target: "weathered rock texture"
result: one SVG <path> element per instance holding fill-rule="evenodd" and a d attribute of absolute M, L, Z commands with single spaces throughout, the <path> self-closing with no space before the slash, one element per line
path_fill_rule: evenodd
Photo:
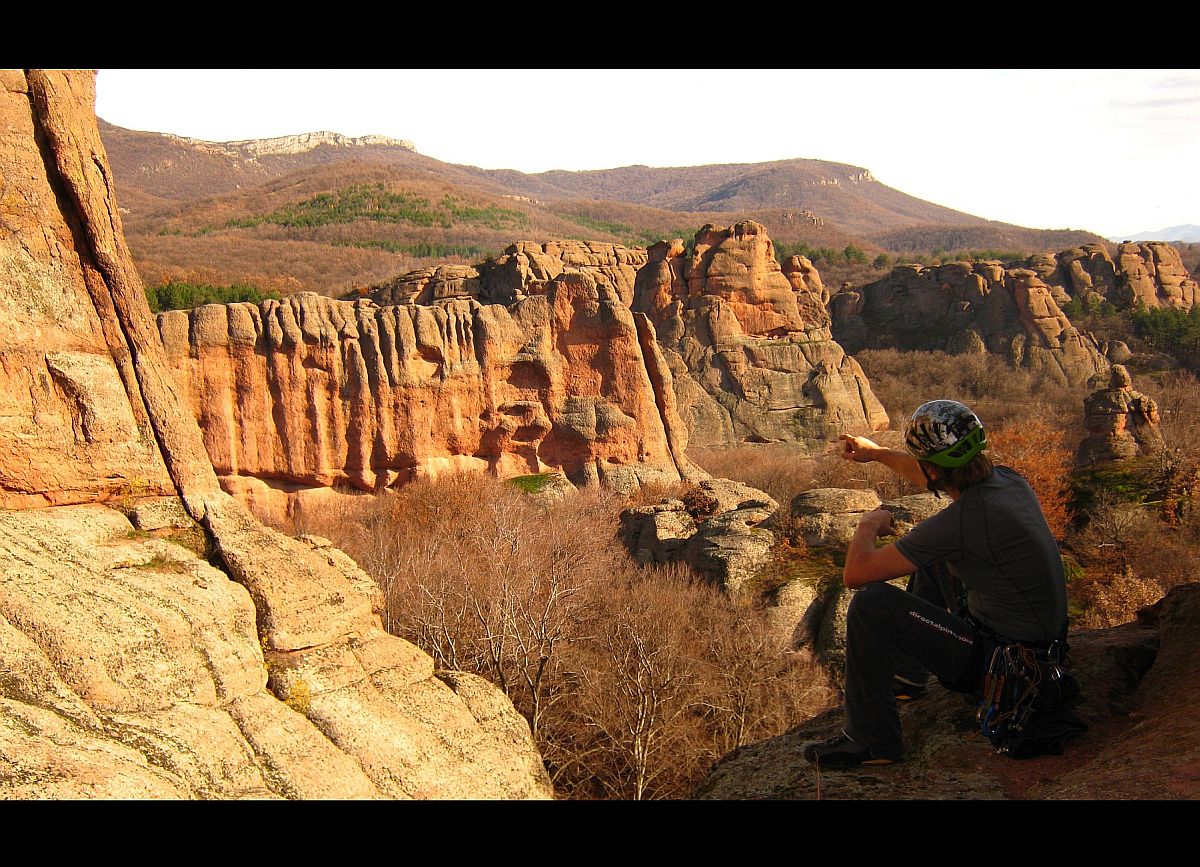
<path fill-rule="evenodd" d="M 1126 459 L 1162 451 L 1164 446 L 1160 429 L 1160 418 L 1157 403 L 1149 396 L 1134 390 L 1130 375 L 1122 365 L 1114 365 L 1108 385 L 1088 395 L 1083 402 L 1087 436 L 1080 444 L 1077 455 L 1077 464 L 1084 465 Z"/>
<path fill-rule="evenodd" d="M 834 337 L 851 353 L 866 348 L 945 351 L 955 353 L 992 352 L 1003 357 L 1013 366 L 1024 367 L 1072 384 L 1081 383 L 1109 365 L 1094 337 L 1073 327 L 1041 278 L 1031 269 L 1006 269 L 998 262 L 957 262 L 935 267 L 901 265 L 879 281 L 839 292 L 829 302 Z"/>
<path fill-rule="evenodd" d="M 1167 307 L 1190 309 L 1200 293 L 1200 285 L 1188 274 L 1177 249 L 1161 241 L 1119 244 L 1115 262 L 1103 245 L 1091 244 L 1069 249 L 1054 255 L 1034 256 L 1028 264 L 1052 289 L 1061 302 L 1066 300 L 1062 295 L 1095 303 L 1106 301 L 1121 309 L 1143 305 L 1150 308 Z"/>
<path fill-rule="evenodd" d="M 499 692 L 459 673 L 435 676 L 429 656 L 380 629 L 375 586 L 345 555 L 318 540 L 296 540 L 266 529 L 220 487 L 189 406 L 175 383 L 124 240 L 109 169 L 93 116 L 94 78 L 89 73 L 0 72 L 0 302 L 4 371 L 0 386 L 5 459 L 0 526 L 0 795 L 11 797 L 373 797 L 515 797 L 548 795 L 547 778 L 523 722 Z M 123 515 L 94 501 L 107 499 L 131 508 L 148 492 L 178 491 L 180 507 L 138 508 L 140 524 L 168 534 L 187 518 L 204 526 L 181 531 L 209 540 L 223 572 L 169 541 L 141 536 Z M 20 511 L 10 509 L 70 502 L 83 505 Z"/>
<path fill-rule="evenodd" d="M 621 515 L 621 536 L 631 554 L 640 562 L 651 563 L 686 562 L 715 584 L 734 594 L 742 590 L 768 560 L 777 537 L 768 524 L 779 504 L 763 492 L 741 483 L 722 479 L 704 479 L 682 499 L 666 499 L 658 505 L 626 509 Z"/>
<path fill-rule="evenodd" d="M 501 256 L 486 261 L 478 267 L 454 265 L 423 269 L 405 274 L 367 291 L 366 297 L 380 304 L 427 304 L 450 298 L 472 298 L 486 304 L 511 304 L 529 295 L 545 294 L 553 280 L 564 273 L 580 272 L 589 274 L 598 286 L 611 289 L 626 307 L 632 303 L 636 273 L 647 262 L 646 251 L 614 244 L 568 240 L 556 240 L 543 243 L 521 241 L 509 246 Z"/>
<path fill-rule="evenodd" d="M 845 720 L 839 707 L 775 738 L 744 747 L 721 760 L 696 795 L 703 799 L 992 799 L 1015 798 L 1193 799 L 1200 796 L 1200 701 L 1189 685 L 1200 662 L 1200 584 L 1177 588 L 1133 624 L 1071 636 L 1073 672 L 1083 688 L 1077 711 L 1092 729 L 1066 746 L 1065 754 L 1018 762 L 996 754 L 978 732 L 970 699 L 933 686 L 927 698 L 900 707 L 907 747 L 903 762 L 887 767 L 818 774 L 801 756 L 804 744 L 838 734 Z"/>
<path fill-rule="evenodd" d="M 622 491 L 650 480 L 673 481 L 700 474 L 683 457 L 688 435 L 674 408 L 671 374 L 655 347 L 653 328 L 644 316 L 632 314 L 611 289 L 584 272 L 563 272 L 549 281 L 543 294 L 527 296 L 508 307 L 459 298 L 432 306 L 405 304 L 380 307 L 368 300 L 336 301 L 309 293 L 253 304 L 212 305 L 161 314 L 157 320 L 174 374 L 202 427 L 206 449 L 226 489 L 252 501 L 259 512 L 282 517 L 300 496 L 326 496 L 329 488 L 342 485 L 370 492 L 448 470 L 489 471 L 502 477 L 561 470 L 577 485 L 602 484 Z"/>
<path fill-rule="evenodd" d="M 676 398 L 692 442 L 704 446 L 725 446 L 743 442 L 795 442 L 813 444 L 847 430 L 885 429 L 889 421 L 859 365 L 832 338 L 822 298 L 823 288 L 812 264 L 795 256 L 784 273 L 775 260 L 774 247 L 763 226 L 748 220 L 728 228 L 706 225 L 696 234 L 691 252 L 681 240 L 660 242 L 649 249 L 649 262 L 638 273 L 632 309 L 650 316 L 674 376 Z"/>

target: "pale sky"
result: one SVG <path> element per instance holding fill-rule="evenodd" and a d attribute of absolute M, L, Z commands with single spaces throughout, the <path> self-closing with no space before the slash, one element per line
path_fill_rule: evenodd
<path fill-rule="evenodd" d="M 979 216 L 1032 227 L 1087 229 L 1108 236 L 1200 222 L 1200 70 L 101 70 L 98 79 L 97 115 L 119 126 L 223 142 L 327 129 L 353 136 L 375 133 L 411 140 L 420 153 L 443 161 L 530 172 L 608 168 L 627 165 L 674 166 L 813 158 L 863 166 L 883 183 L 917 197 Z"/>

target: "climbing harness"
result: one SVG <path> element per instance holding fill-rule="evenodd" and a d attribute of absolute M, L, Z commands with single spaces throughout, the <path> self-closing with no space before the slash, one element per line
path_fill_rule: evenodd
<path fill-rule="evenodd" d="M 1038 647 L 1007 640 L 997 636 L 983 676 L 981 697 L 976 716 L 981 731 L 999 753 L 1015 758 L 1027 758 L 1044 753 L 1059 754 L 1066 740 L 1087 730 L 1087 726 L 1070 711 L 1066 704 L 1078 695 L 1078 683 L 1065 671 L 1069 663 L 1065 625 L 1060 637 L 1046 646 Z"/>

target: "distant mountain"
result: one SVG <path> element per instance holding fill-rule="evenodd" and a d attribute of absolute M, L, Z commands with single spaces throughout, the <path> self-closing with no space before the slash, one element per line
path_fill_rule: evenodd
<path fill-rule="evenodd" d="M 100 121 L 100 130 L 122 192 L 133 191 L 138 208 L 169 201 L 193 201 L 261 184 L 284 175 L 341 162 L 356 161 L 420 172 L 427 179 L 437 178 L 495 193 L 519 195 L 536 200 L 587 200 L 616 201 L 672 211 L 737 213 L 767 209 L 810 211 L 854 235 L 882 232 L 916 224 L 987 224 L 982 218 L 926 202 L 879 183 L 865 168 L 820 160 L 798 159 L 764 163 L 711 165 L 679 168 L 628 167 L 580 172 L 553 171 L 530 175 L 513 170 L 489 170 L 446 163 L 418 154 L 410 143 L 374 136 L 352 139 L 332 133 L 313 133 L 270 140 L 216 143 L 163 134 L 131 131 Z"/>
<path fill-rule="evenodd" d="M 1113 236 L 1108 239 L 1114 242 L 1129 241 L 1144 241 L 1157 240 L 1171 242 L 1185 242 L 1189 243 L 1200 242 L 1200 226 L 1193 224 L 1176 225 L 1151 232 L 1141 232 L 1118 236 Z"/>
<path fill-rule="evenodd" d="M 813 159 L 795 159 L 768 163 L 726 164 L 674 168 L 628 167 L 580 172 L 552 171 L 529 176 L 518 172 L 477 170 L 480 174 L 500 181 L 516 191 L 541 198 L 581 198 L 620 201 L 678 211 L 744 211 L 767 208 L 791 208 L 815 212 L 848 232 L 859 234 L 884 231 L 916 223 L 971 224 L 988 222 L 981 218 L 921 200 L 879 183 L 865 168 Z"/>
<path fill-rule="evenodd" d="M 645 247 L 661 238 L 690 237 L 705 223 L 727 225 L 750 218 L 766 226 L 780 251 L 820 254 L 819 268 L 834 281 L 865 278 L 863 267 L 887 268 L 885 253 L 907 254 L 1002 250 L 1026 255 L 1101 240 L 1087 233 L 1046 232 L 999 223 L 923 201 L 879 183 L 862 167 L 810 159 L 674 168 L 637 166 L 582 172 L 555 171 L 533 174 L 445 163 L 416 152 L 410 142 L 375 136 L 351 138 L 327 131 L 270 139 L 217 143 L 164 134 L 129 130 L 100 121 L 99 126 L 113 169 L 125 231 L 144 280 L 153 285 L 170 280 L 216 283 L 247 282 L 281 291 L 304 289 L 333 293 L 386 279 L 408 270 L 448 262 L 477 262 L 519 240 L 578 239 Z"/>

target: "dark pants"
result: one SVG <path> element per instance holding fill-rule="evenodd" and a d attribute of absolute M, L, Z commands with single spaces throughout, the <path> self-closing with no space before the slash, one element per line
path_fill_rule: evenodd
<path fill-rule="evenodd" d="M 947 607 L 959 608 L 956 590 L 944 575 L 917 573 L 908 593 L 885 583 L 874 583 L 857 591 L 847 613 L 845 707 L 847 720 L 845 731 L 855 741 L 870 747 L 875 758 L 900 759 L 903 747 L 898 707 L 893 691 L 893 675 L 902 672 L 912 680 L 915 672 L 930 672 L 944 682 L 961 684 L 974 678 L 981 665 L 977 652 L 980 638 L 970 623 L 949 613 Z"/>

